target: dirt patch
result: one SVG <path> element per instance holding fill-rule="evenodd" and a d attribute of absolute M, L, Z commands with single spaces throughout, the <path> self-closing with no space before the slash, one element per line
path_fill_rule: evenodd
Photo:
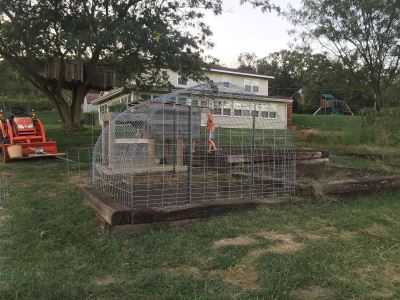
<path fill-rule="evenodd" d="M 341 231 L 339 232 L 338 233 L 338 238 L 345 241 L 349 241 L 357 237 L 357 233 L 356 232 L 348 231 Z"/>
<path fill-rule="evenodd" d="M 381 237 L 383 238 L 388 236 L 387 231 L 385 226 L 375 223 L 374 224 L 364 230 L 363 231 L 368 234 L 374 236 Z"/>
<path fill-rule="evenodd" d="M 75 175 L 76 176 L 70 176 L 69 178 L 69 182 L 79 187 L 83 187 L 88 186 L 89 182 L 87 177 Z"/>
<path fill-rule="evenodd" d="M 276 242 L 272 246 L 265 250 L 270 252 L 277 253 L 282 253 L 287 254 L 294 253 L 303 249 L 305 244 L 295 241 L 295 235 L 289 234 L 283 234 L 272 231 L 261 231 L 248 236 L 241 236 L 234 238 L 224 239 L 214 242 L 213 248 L 218 249 L 229 246 L 248 246 L 256 244 L 258 242 L 255 238 L 259 238 L 270 240 Z M 318 235 L 309 233 L 308 235 L 305 234 L 302 236 L 306 237 L 306 236 L 310 239 L 316 239 L 320 238 Z"/>
<path fill-rule="evenodd" d="M 384 286 L 388 286 L 397 285 L 400 283 L 400 264 L 390 264 L 388 263 L 383 265 L 369 265 L 365 267 L 359 268 L 355 270 L 355 274 L 363 281 L 371 281 L 375 280 L 374 277 L 378 277 L 378 279 Z"/>
<path fill-rule="evenodd" d="M 292 234 L 281 234 L 271 231 L 266 231 L 264 232 L 260 232 L 255 234 L 259 237 L 277 242 L 272 246 L 267 249 L 271 252 L 276 253 L 288 254 L 297 252 L 303 249 L 304 248 L 304 244 L 299 242 L 295 242 L 294 237 Z"/>
<path fill-rule="evenodd" d="M 294 231 L 297 236 L 303 239 L 314 241 L 322 240 L 327 238 L 327 237 L 313 232 L 309 232 L 301 230 L 299 230 L 295 229 Z"/>
<path fill-rule="evenodd" d="M 251 251 L 241 260 L 239 264 L 223 272 L 223 281 L 230 284 L 240 287 L 244 289 L 258 289 L 259 287 L 258 283 L 259 279 L 259 275 L 256 269 L 257 260 L 268 253 L 268 250 L 264 249 L 256 249 Z"/>
<path fill-rule="evenodd" d="M 335 294 L 333 290 L 328 288 L 323 288 L 319 286 L 312 286 L 307 288 L 294 290 L 291 294 L 292 298 L 298 300 L 320 300 L 331 299 L 335 299 Z"/>
<path fill-rule="evenodd" d="M 5 224 L 9 218 L 9 216 L 7 215 L 0 214 L 0 225 Z"/>
<path fill-rule="evenodd" d="M 400 283 L 400 265 L 394 264 L 386 264 L 384 267 L 383 274 L 386 282 L 390 282 L 392 284 L 396 284 Z"/>
<path fill-rule="evenodd" d="M 116 279 L 114 277 L 110 275 L 106 275 L 106 276 L 96 278 L 95 281 L 96 285 L 101 286 L 107 286 L 116 283 Z"/>
<path fill-rule="evenodd" d="M 259 258 L 267 254 L 268 252 L 268 250 L 264 249 L 255 249 L 257 250 L 250 251 L 247 256 L 247 259 L 250 260 L 254 260 Z"/>
<path fill-rule="evenodd" d="M 297 138 L 303 141 L 307 141 L 320 134 L 320 131 L 316 129 L 309 128 L 305 128 L 307 129 L 297 130 L 296 133 Z"/>
<path fill-rule="evenodd" d="M 16 176 L 14 173 L 6 171 L 2 171 L 4 172 L 0 172 L 0 176 L 3 176 L 9 178 L 15 178 Z"/>
<path fill-rule="evenodd" d="M 345 241 L 349 241 L 357 237 L 357 232 L 344 230 L 340 230 L 337 228 L 333 226 L 326 226 L 328 227 L 321 228 L 321 229 L 317 231 L 317 234 L 325 235 L 329 237 L 334 238 Z"/>
<path fill-rule="evenodd" d="M 213 247 L 213 248 L 217 249 L 229 246 L 248 246 L 256 243 L 258 242 L 254 239 L 250 237 L 246 236 L 238 236 L 240 237 L 224 239 L 214 242 Z"/>
<path fill-rule="evenodd" d="M 229 269 L 223 273 L 223 282 L 234 285 L 240 287 L 244 289 L 258 289 L 259 287 L 258 283 L 259 277 L 257 272 L 254 266 L 250 265 L 240 264 L 236 266 Z"/>
<path fill-rule="evenodd" d="M 370 293 L 371 298 L 382 299 L 393 299 L 394 295 L 394 293 L 390 290 L 386 288 L 382 288 L 384 289 L 376 290 Z"/>

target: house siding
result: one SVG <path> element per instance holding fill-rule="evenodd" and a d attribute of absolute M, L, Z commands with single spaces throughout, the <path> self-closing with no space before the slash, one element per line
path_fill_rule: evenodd
<path fill-rule="evenodd" d="M 211 80 L 218 83 L 223 82 L 228 82 L 235 86 L 242 88 L 244 88 L 246 83 L 248 83 L 252 86 L 258 86 L 259 90 L 256 92 L 251 91 L 252 93 L 263 96 L 269 96 L 269 80 L 266 78 L 259 78 L 242 76 L 230 74 L 226 74 L 209 71 L 210 72 L 206 72 L 206 76 Z M 175 71 L 167 70 L 168 77 L 171 84 L 178 88 L 187 88 L 192 87 L 200 83 L 189 79 L 186 85 L 180 85 L 178 81 L 179 75 Z"/>

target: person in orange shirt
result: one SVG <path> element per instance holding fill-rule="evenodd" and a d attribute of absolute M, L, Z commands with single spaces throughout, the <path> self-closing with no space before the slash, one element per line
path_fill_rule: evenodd
<path fill-rule="evenodd" d="M 208 119 L 207 123 L 208 135 L 208 152 L 210 153 L 217 150 L 217 148 L 214 139 L 215 130 L 216 126 L 215 123 L 214 118 L 211 112 L 208 112 Z"/>

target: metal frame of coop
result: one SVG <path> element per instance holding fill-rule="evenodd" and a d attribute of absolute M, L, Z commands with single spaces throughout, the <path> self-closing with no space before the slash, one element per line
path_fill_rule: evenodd
<path fill-rule="evenodd" d="M 93 150 L 92 163 L 92 184 L 95 189 L 123 206 L 136 209 L 182 207 L 204 203 L 239 202 L 280 200 L 294 196 L 296 176 L 296 157 L 291 135 L 286 129 L 274 129 L 274 120 L 263 119 L 254 109 L 249 116 L 238 118 L 232 117 L 228 126 L 217 126 L 214 139 L 218 150 L 210 153 L 208 148 L 207 115 L 210 108 L 199 106 L 205 100 L 231 96 L 237 98 L 252 99 L 252 95 L 237 88 L 227 91 L 225 87 L 212 84 L 205 84 L 162 96 L 152 101 L 142 103 L 110 118 L 104 122 L 102 132 Z M 179 99 L 185 99 L 186 104 L 179 104 Z"/>

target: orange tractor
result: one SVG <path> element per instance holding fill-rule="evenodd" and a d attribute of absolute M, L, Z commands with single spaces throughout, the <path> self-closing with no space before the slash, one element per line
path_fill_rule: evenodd
<path fill-rule="evenodd" d="M 56 142 L 52 141 L 47 138 L 43 123 L 38 119 L 35 112 L 33 110 L 31 115 L 23 113 L 12 114 L 10 118 L 6 118 L 4 112 L 0 110 L 0 161 L 6 162 L 15 159 L 27 159 L 41 157 L 56 157 L 61 155 L 58 151 Z"/>

